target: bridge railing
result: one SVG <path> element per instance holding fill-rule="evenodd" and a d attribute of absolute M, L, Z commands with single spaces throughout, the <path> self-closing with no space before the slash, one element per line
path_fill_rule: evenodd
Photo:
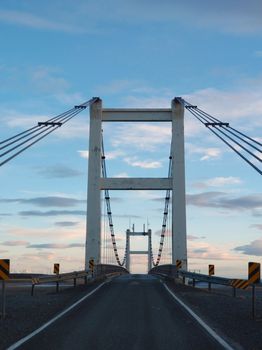
<path fill-rule="evenodd" d="M 82 270 L 84 271 L 76 271 L 68 273 L 59 274 L 51 276 L 46 276 L 36 277 L 32 278 L 31 282 L 32 282 L 31 294 L 33 297 L 35 285 L 54 283 L 56 284 L 56 292 L 60 291 L 59 290 L 59 284 L 64 281 L 73 280 L 74 286 L 76 286 L 77 279 L 83 278 L 85 283 L 89 282 L 93 282 L 102 279 L 129 273 L 125 268 L 115 265 L 99 264 L 95 266 L 94 271 L 88 270 L 89 271 Z"/>
<path fill-rule="evenodd" d="M 184 283 L 186 279 L 192 281 L 194 287 L 196 281 L 209 283 L 208 284 L 210 290 L 212 284 L 216 284 L 233 287 L 235 295 L 235 288 L 246 289 L 249 285 L 253 285 L 253 283 L 250 283 L 249 280 L 228 278 L 211 275 L 207 275 L 194 272 L 187 271 L 182 269 L 178 269 L 175 265 L 167 264 L 169 265 L 161 265 L 153 268 L 148 272 L 151 274 L 156 274 L 164 276 L 168 278 L 181 278 Z M 256 285 L 262 285 L 261 283 L 256 283 Z"/>
<path fill-rule="evenodd" d="M 156 274 L 172 280 L 178 279 L 182 279 L 184 284 L 186 280 L 191 282 L 194 288 L 196 281 L 203 282 L 207 282 L 209 291 L 211 291 L 211 285 L 214 284 L 222 285 L 226 286 L 231 287 L 233 292 L 232 295 L 236 298 L 236 289 L 246 289 L 251 286 L 252 295 L 251 300 L 252 316 L 254 320 L 256 317 L 256 287 L 262 287 L 262 283 L 253 283 L 249 280 L 240 279 L 236 279 L 214 276 L 206 275 L 198 273 L 186 271 L 181 269 L 177 269 L 176 265 L 161 265 L 151 269 L 148 274 Z"/>
<path fill-rule="evenodd" d="M 189 272 L 184 270 L 178 270 L 177 273 L 178 277 L 180 277 L 183 279 L 187 278 L 193 281 L 193 286 L 195 282 L 195 281 L 204 282 L 211 284 L 218 284 L 228 286 L 232 286 L 232 281 L 233 283 L 234 279 L 222 277 L 215 276 L 211 276 L 203 274 L 193 272 Z"/>

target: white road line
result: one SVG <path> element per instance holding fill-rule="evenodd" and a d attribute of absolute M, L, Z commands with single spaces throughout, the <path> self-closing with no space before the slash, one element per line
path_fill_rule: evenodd
<path fill-rule="evenodd" d="M 12 350 L 16 349 L 24 343 L 42 331 L 53 323 L 67 313 L 78 305 L 101 288 L 104 284 L 109 283 L 107 282 L 103 282 L 103 283 L 90 292 L 79 300 L 63 311 L 43 325 L 25 337 L 21 339 L 9 347 L 8 348 L 7 350 Z"/>
<path fill-rule="evenodd" d="M 191 315 L 207 332 L 221 345 L 227 350 L 234 350 L 234 349 L 210 327 L 196 314 L 179 298 L 171 291 L 165 283 L 164 282 L 164 286 L 174 299 Z"/>

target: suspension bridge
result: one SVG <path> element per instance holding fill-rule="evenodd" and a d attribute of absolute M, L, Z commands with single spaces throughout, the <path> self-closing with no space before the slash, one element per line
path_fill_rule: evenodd
<path fill-rule="evenodd" d="M 71 120 L 89 107 L 90 115 L 88 178 L 85 269 L 89 270 L 90 261 L 94 261 L 95 267 L 102 263 L 101 254 L 102 239 L 101 234 L 101 191 L 103 192 L 109 229 L 115 261 L 115 265 L 130 272 L 130 254 L 148 254 L 148 272 L 161 267 L 161 260 L 166 240 L 168 221 L 172 221 L 170 227 L 172 243 L 170 267 L 176 267 L 178 261 L 183 271 L 188 270 L 187 255 L 186 209 L 184 131 L 184 115 L 185 111 L 198 120 L 202 125 L 259 174 L 262 175 L 262 142 L 232 127 L 229 123 L 220 120 L 180 97 L 173 98 L 170 108 L 153 109 L 143 108 L 138 109 L 104 108 L 100 98 L 95 97 L 45 121 L 40 121 L 34 126 L 0 142 L 0 166 L 4 166 L 43 139 Z M 75 348 L 75 344 L 79 344 L 78 348 L 86 348 L 86 343 L 95 349 L 111 349 L 112 342 L 111 337 L 124 337 L 123 343 L 119 340 L 118 349 L 168 349 L 176 342 L 181 349 L 209 349 L 232 348 L 226 341 L 210 332 L 207 325 L 197 324 L 197 318 L 193 315 L 190 321 L 179 305 L 173 303 L 174 296 L 171 291 L 168 296 L 160 278 L 150 275 L 127 275 L 114 280 L 99 290 L 96 297 L 92 295 L 85 308 L 77 307 L 78 319 L 75 312 L 73 318 L 78 330 L 73 336 L 64 336 L 63 341 L 54 334 L 58 331 L 47 331 L 44 338 L 35 337 L 23 345 L 24 349 L 45 348 L 52 338 L 53 348 Z M 166 178 L 111 178 L 107 176 L 106 157 L 102 124 L 108 122 L 151 122 L 172 123 L 172 133 L 167 174 Z M 114 227 L 112 207 L 110 197 L 110 190 L 165 190 L 162 225 L 158 250 L 155 255 L 152 243 L 151 230 L 138 231 L 127 229 L 124 252 L 121 257 Z M 135 251 L 130 249 L 130 237 L 143 235 L 148 238 L 147 250 Z M 68 320 L 68 326 L 60 320 L 57 326 L 59 332 L 71 335 L 72 321 Z M 100 329 L 106 334 L 98 341 Z M 130 344 L 126 343 L 127 339 L 135 334 L 137 339 L 129 339 Z M 110 322 L 110 317 L 116 317 L 116 323 Z M 104 301 L 98 304 L 98 297 Z M 187 325 L 191 322 L 189 333 Z M 159 327 L 159 318 L 163 321 Z M 84 310 L 89 309 L 88 314 Z"/>

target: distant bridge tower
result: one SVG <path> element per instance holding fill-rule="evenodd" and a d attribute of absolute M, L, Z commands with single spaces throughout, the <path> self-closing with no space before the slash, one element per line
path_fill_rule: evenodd
<path fill-rule="evenodd" d="M 90 106 L 89 156 L 88 171 L 87 223 L 86 248 L 86 268 L 88 268 L 88 263 L 90 258 L 94 259 L 96 263 L 101 263 L 101 258 L 100 248 L 101 240 L 101 196 L 100 191 L 104 189 L 113 190 L 172 190 L 172 262 L 174 265 L 177 259 L 182 260 L 183 268 L 187 268 L 186 226 L 185 187 L 184 141 L 184 107 L 177 98 L 172 100 L 171 108 L 163 109 L 102 109 L 102 100 L 98 99 Z M 172 178 L 101 178 L 101 144 L 102 122 L 172 122 L 172 149 L 171 153 L 172 159 Z"/>
<path fill-rule="evenodd" d="M 147 255 L 148 257 L 148 271 L 150 271 L 152 267 L 151 254 L 151 244 L 152 234 L 150 229 L 146 232 L 138 232 L 130 231 L 129 228 L 126 232 L 127 251 L 126 252 L 126 268 L 129 272 L 130 270 L 130 255 L 139 254 Z M 130 251 L 130 236 L 148 236 L 148 249 L 144 251 Z"/>

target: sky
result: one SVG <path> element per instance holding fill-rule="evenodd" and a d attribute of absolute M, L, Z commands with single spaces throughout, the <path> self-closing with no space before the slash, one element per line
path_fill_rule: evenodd
<path fill-rule="evenodd" d="M 0 100 L 1 140 L 31 127 L 95 96 L 102 98 L 104 107 L 131 107 L 169 108 L 174 96 L 181 96 L 191 103 L 253 137 L 261 140 L 262 128 L 262 6 L 261 1 L 227 0 L 214 1 L 142 0 L 62 0 L 30 1 L 8 0 L 0 3 L 0 30 L 1 46 L 0 69 Z M 10 258 L 12 272 L 52 272 L 53 263 L 60 263 L 61 272 L 84 269 L 89 117 L 87 109 L 70 122 L 1 168 L 0 219 L 0 258 Z M 262 199 L 261 176 L 225 146 L 190 114 L 185 113 L 185 141 L 188 253 L 189 269 L 207 273 L 207 264 L 215 264 L 217 276 L 247 277 L 247 261 L 262 262 Z M 103 128 L 108 176 L 167 177 L 170 143 L 170 125 L 157 123 L 107 123 Z M 142 230 L 144 225 L 153 231 L 153 249 L 156 257 L 162 220 L 165 193 L 158 191 L 112 191 L 112 210 L 120 257 L 124 256 L 125 230 L 134 224 L 136 230 Z M 101 227 L 103 261 L 113 262 L 113 255 L 109 252 L 110 238 L 105 218 L 104 204 L 102 200 L 103 215 Z M 146 272 L 148 258 L 142 254 L 131 258 L 131 272 Z M 131 249 L 143 250 L 147 244 L 145 237 L 132 237 Z M 172 221 L 169 217 L 165 252 L 163 262 L 169 262 L 171 240 L 169 230 Z"/>

